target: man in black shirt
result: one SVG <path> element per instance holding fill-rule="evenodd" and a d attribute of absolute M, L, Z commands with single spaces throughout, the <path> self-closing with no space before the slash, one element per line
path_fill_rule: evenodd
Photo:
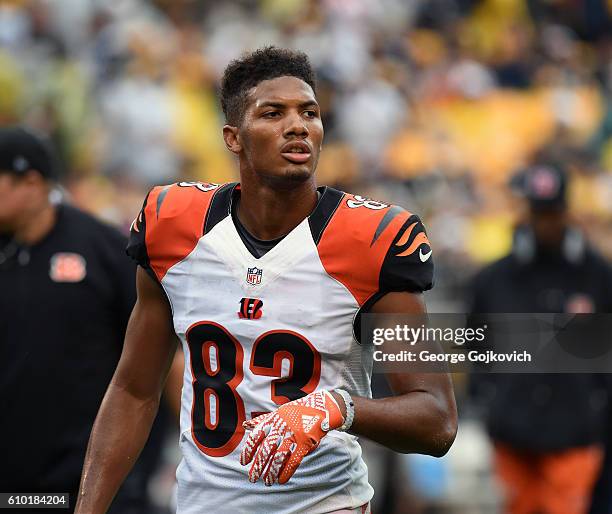
<path fill-rule="evenodd" d="M 606 381 L 603 375 L 575 374 L 510 374 L 497 376 L 474 375 L 472 388 L 486 405 L 488 430 L 495 444 L 496 470 L 506 488 L 507 510 L 510 514 L 555 513 L 579 514 L 587 512 L 592 490 L 600 469 L 605 422 Z M 612 312 L 612 269 L 598 253 L 588 245 L 582 233 L 570 224 L 566 205 L 566 175 L 560 168 L 549 165 L 533 167 L 516 177 L 516 184 L 529 203 L 529 215 L 525 223 L 516 228 L 512 253 L 481 271 L 474 279 L 472 313 L 579 313 Z"/>
<path fill-rule="evenodd" d="M 70 512 L 74 506 L 89 434 L 101 401 L 120 356 L 126 324 L 135 300 L 135 267 L 125 255 L 126 239 L 117 231 L 72 206 L 52 202 L 55 171 L 49 150 L 43 141 L 26 129 L 0 127 L 0 461 L 0 492 L 49 493 L 70 492 Z M 140 503 L 145 492 L 143 485 L 138 492 Z M 121 508 L 115 512 L 142 512 Z"/>

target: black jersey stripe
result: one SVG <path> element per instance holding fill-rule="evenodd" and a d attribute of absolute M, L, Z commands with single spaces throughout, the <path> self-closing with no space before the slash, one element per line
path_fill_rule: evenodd
<path fill-rule="evenodd" d="M 171 186 L 167 184 L 160 193 L 157 198 L 156 205 L 156 217 L 158 220 L 160 211 L 162 204 L 165 199 L 168 192 Z"/>
<path fill-rule="evenodd" d="M 387 211 L 382 219 L 379 224 L 376 230 L 370 245 L 370 247 L 373 245 L 385 229 L 395 217 L 403 211 L 402 207 L 397 206 L 393 206 Z"/>
<path fill-rule="evenodd" d="M 238 183 L 228 183 L 216 190 L 213 197 L 207 213 L 204 225 L 204 234 L 208 233 L 218 223 L 231 214 L 231 202 L 233 192 Z"/>
<path fill-rule="evenodd" d="M 320 241 L 322 236 L 329 222 L 339 206 L 344 194 L 343 192 L 330 187 L 324 187 L 322 191 L 321 197 L 315 209 L 308 219 L 311 232 L 314 241 L 317 246 Z"/>
<path fill-rule="evenodd" d="M 144 200 L 142 208 L 138 216 L 134 222 L 135 226 L 131 229 L 126 250 L 127 255 L 131 257 L 135 262 L 143 268 L 146 272 L 157 284 L 161 286 L 159 280 L 151 266 L 146 245 L 147 221 L 145 211 L 148 204 L 149 198 L 151 191 L 149 191 Z M 157 210 L 159 210 L 159 199 L 158 201 Z"/>

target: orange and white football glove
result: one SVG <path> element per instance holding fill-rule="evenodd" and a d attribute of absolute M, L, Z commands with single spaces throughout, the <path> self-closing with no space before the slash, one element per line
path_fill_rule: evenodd
<path fill-rule="evenodd" d="M 311 393 L 306 396 L 282 405 L 277 410 L 254 418 L 243 423 L 244 428 L 251 431 L 246 440 L 240 456 L 240 464 L 246 465 L 253 461 L 249 473 L 249 481 L 256 482 L 262 475 L 265 485 L 270 486 L 276 481 L 280 484 L 286 483 L 294 473 L 304 457 L 314 450 L 328 431 L 342 427 L 344 418 L 338 404 L 329 392 L 324 390 Z"/>

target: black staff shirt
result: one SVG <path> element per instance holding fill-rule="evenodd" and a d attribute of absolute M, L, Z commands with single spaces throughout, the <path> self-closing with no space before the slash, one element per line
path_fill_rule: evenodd
<path fill-rule="evenodd" d="M 43 240 L 32 246 L 22 246 L 8 236 L 0 236 L 0 462 L 0 492 L 76 492 L 92 425 L 104 394 L 120 356 L 126 324 L 135 300 L 135 267 L 125 255 L 126 239 L 117 231 L 75 208 L 61 204 L 57 209 L 56 224 Z"/>

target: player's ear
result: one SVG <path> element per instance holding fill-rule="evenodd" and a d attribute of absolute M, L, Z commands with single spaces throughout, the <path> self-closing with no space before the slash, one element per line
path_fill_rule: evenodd
<path fill-rule="evenodd" d="M 238 127 L 233 126 L 229 125 L 223 125 L 223 136 L 225 144 L 229 151 L 235 154 L 239 154 L 242 150 L 242 146 L 240 140 L 239 131 Z"/>

